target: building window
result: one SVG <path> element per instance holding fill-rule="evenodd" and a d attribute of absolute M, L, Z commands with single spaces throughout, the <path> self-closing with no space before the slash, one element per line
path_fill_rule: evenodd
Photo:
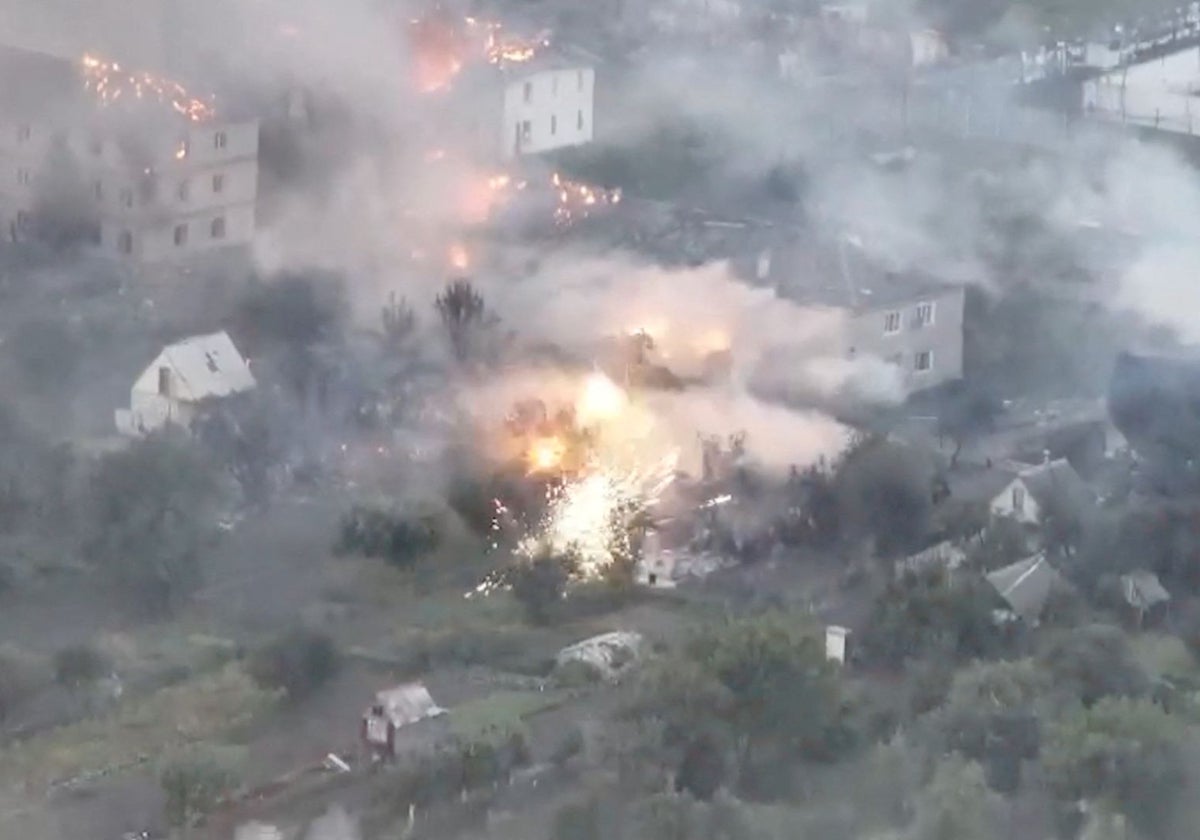
<path fill-rule="evenodd" d="M 559 79 L 558 75 L 552 76 L 552 94 L 557 96 L 558 92 L 559 84 Z"/>
<path fill-rule="evenodd" d="M 93 156 L 98 157 L 102 155 L 103 151 L 103 144 L 101 140 L 97 138 L 91 138 L 89 145 L 89 151 Z"/>
<path fill-rule="evenodd" d="M 118 241 L 118 251 L 122 254 L 128 255 L 132 253 L 133 245 L 133 238 L 131 232 L 127 231 L 123 231 L 119 234 Z"/>
<path fill-rule="evenodd" d="M 1020 484 L 1012 486 L 1012 507 L 1014 512 L 1020 514 L 1024 514 L 1025 502 L 1025 489 Z"/>
<path fill-rule="evenodd" d="M 170 398 L 170 369 L 166 366 L 161 366 L 158 370 L 158 395 Z"/>
<path fill-rule="evenodd" d="M 173 239 L 175 247 L 181 247 L 187 244 L 188 236 L 188 228 L 186 224 L 176 225 L 174 229 Z"/>
<path fill-rule="evenodd" d="M 899 312 L 889 312 L 885 315 L 884 334 L 889 335 L 900 332 L 901 320 L 901 316 Z"/>
<path fill-rule="evenodd" d="M 215 133 L 213 138 L 214 148 L 218 150 L 226 149 L 227 145 L 227 135 L 223 130 Z"/>
<path fill-rule="evenodd" d="M 914 370 L 917 372 L 927 372 L 933 369 L 933 357 L 931 351 L 922 351 L 915 354 L 914 359 Z"/>
<path fill-rule="evenodd" d="M 124 188 L 120 190 L 120 202 L 123 207 L 128 208 L 132 208 L 134 203 L 134 194 L 132 189 L 128 188 Z"/>
<path fill-rule="evenodd" d="M 584 73 L 582 69 L 577 72 L 577 86 L 579 91 L 583 91 L 584 87 Z"/>
<path fill-rule="evenodd" d="M 917 305 L 915 313 L 914 328 L 920 328 L 934 324 L 934 317 L 935 311 L 933 302 L 925 302 Z"/>
<path fill-rule="evenodd" d="M 184 202 L 188 201 L 190 193 L 190 186 L 188 181 L 184 180 L 179 183 L 177 190 L 177 194 L 179 201 Z"/>
<path fill-rule="evenodd" d="M 27 124 L 22 124 L 17 129 L 17 143 L 25 143 L 31 139 L 31 126 Z"/>
<path fill-rule="evenodd" d="M 223 239 L 226 234 L 226 222 L 224 217 L 217 217 L 212 220 L 210 227 L 211 238 L 216 239 Z"/>
<path fill-rule="evenodd" d="M 902 366 L 904 358 L 903 353 L 896 353 L 889 357 L 888 357 L 887 361 L 891 364 L 898 366 Z"/>
<path fill-rule="evenodd" d="M 29 217 L 26 211 L 18 210 L 16 216 L 16 227 L 18 231 L 24 231 L 28 229 L 29 225 Z"/>
<path fill-rule="evenodd" d="M 521 127 L 521 136 L 522 142 L 529 142 L 532 138 L 532 126 L 530 121 L 527 120 L 522 122 Z"/>
<path fill-rule="evenodd" d="M 223 192 L 224 180 L 224 174 L 214 174 L 212 177 L 212 190 L 215 195 Z"/>
<path fill-rule="evenodd" d="M 523 88 L 523 101 L 527 104 L 531 102 L 533 89 L 531 82 L 525 82 Z"/>
<path fill-rule="evenodd" d="M 24 167 L 19 167 L 17 170 L 17 183 L 20 185 L 26 186 L 30 184 L 31 176 L 30 171 Z"/>
<path fill-rule="evenodd" d="M 583 111 L 579 110 L 577 113 L 577 130 L 582 131 L 584 126 L 584 120 Z"/>
<path fill-rule="evenodd" d="M 550 133 L 552 136 L 557 134 L 557 120 L 556 115 L 551 115 L 550 122 Z"/>
<path fill-rule="evenodd" d="M 93 182 L 93 191 L 94 199 L 99 202 L 103 200 L 103 184 L 101 180 L 97 180 Z"/>

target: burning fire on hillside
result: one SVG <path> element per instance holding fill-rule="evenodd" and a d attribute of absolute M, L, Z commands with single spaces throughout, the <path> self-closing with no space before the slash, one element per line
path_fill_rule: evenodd
<path fill-rule="evenodd" d="M 619 204 L 622 198 L 621 189 L 606 189 L 567 179 L 556 172 L 552 175 L 551 182 L 557 193 L 557 207 L 554 214 L 554 222 L 561 226 L 568 226 L 579 220 L 588 216 L 594 209 Z"/>
<path fill-rule="evenodd" d="M 533 38 L 524 38 L 504 31 L 502 24 L 469 17 L 459 19 L 443 12 L 409 20 L 409 38 L 413 50 L 417 88 L 423 92 L 432 93 L 447 89 L 465 68 L 476 62 L 485 62 L 498 66 L 510 63 L 523 63 L 531 60 L 550 43 L 549 32 L 544 32 Z"/>
<path fill-rule="evenodd" d="M 511 522 L 510 510 L 501 498 L 493 501 L 497 512 L 492 528 L 497 537 L 513 527 L 523 530 L 516 539 L 514 554 L 521 563 L 546 552 L 575 559 L 572 575 L 577 581 L 599 578 L 617 559 L 633 556 L 636 529 L 674 480 L 679 457 L 678 449 L 654 442 L 654 421 L 625 391 L 602 373 L 595 372 L 579 383 L 573 404 L 550 417 L 540 400 L 521 402 L 509 420 L 509 430 L 521 448 L 528 475 L 548 479 L 543 516 L 531 526 Z M 490 592 L 508 585 L 504 573 L 487 578 L 468 596 Z"/>
<path fill-rule="evenodd" d="M 204 122 L 216 116 L 213 104 L 192 96 L 179 83 L 144 72 L 131 73 L 123 69 L 119 63 L 105 60 L 91 54 L 86 54 L 80 59 L 86 89 L 95 93 L 102 105 L 110 105 L 122 100 L 151 100 L 168 105 L 176 112 L 193 122 Z"/>

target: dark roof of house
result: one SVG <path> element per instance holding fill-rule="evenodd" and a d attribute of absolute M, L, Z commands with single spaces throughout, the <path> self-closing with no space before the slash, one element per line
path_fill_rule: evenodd
<path fill-rule="evenodd" d="M 1058 573 L 1045 558 L 1044 554 L 1037 554 L 986 575 L 986 579 L 1016 614 L 1027 621 L 1035 621 L 1040 617 L 1051 594 L 1061 580 Z"/>
<path fill-rule="evenodd" d="M 1005 468 L 963 465 L 947 473 L 946 479 L 950 492 L 948 501 L 965 504 L 990 502 L 1018 476 L 1019 471 Z"/>
<path fill-rule="evenodd" d="M 739 272 L 752 282 L 773 286 L 781 297 L 803 304 L 867 310 L 885 307 L 947 292 L 956 286 L 918 272 L 893 270 L 870 256 L 859 242 L 849 237 L 821 238 L 806 233 L 789 236 L 761 249 L 750 260 L 742 260 L 738 266 Z"/>
<path fill-rule="evenodd" d="M 1074 506 L 1082 506 L 1095 499 L 1091 490 L 1065 458 L 1048 462 L 1020 472 L 1019 477 L 1031 496 L 1042 506 L 1057 500 L 1063 500 Z"/>

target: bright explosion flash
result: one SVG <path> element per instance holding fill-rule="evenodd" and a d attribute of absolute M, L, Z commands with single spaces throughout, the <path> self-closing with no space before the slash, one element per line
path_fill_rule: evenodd
<path fill-rule="evenodd" d="M 652 508 L 673 479 L 677 458 L 673 452 L 646 469 L 626 471 L 596 463 L 590 466 L 580 478 L 563 485 L 550 493 L 550 507 L 541 527 L 518 544 L 517 553 L 531 559 L 541 550 L 548 549 L 555 554 L 573 554 L 578 561 L 575 576 L 584 580 L 598 578 L 618 558 L 632 556 L 634 548 L 630 534 L 637 517 Z"/>
<path fill-rule="evenodd" d="M 572 413 L 563 414 L 565 426 L 558 434 L 542 434 L 531 440 L 524 455 L 529 475 L 556 476 L 546 493 L 547 508 L 540 521 L 517 541 L 515 555 L 526 561 L 548 551 L 556 556 L 571 555 L 576 562 L 572 577 L 577 580 L 596 579 L 621 558 L 632 558 L 636 549 L 634 536 L 640 520 L 653 509 L 674 479 L 679 453 L 673 446 L 660 446 L 650 439 L 654 424 L 618 385 L 599 372 L 587 376 L 580 386 Z M 508 586 L 503 572 L 484 581 L 469 596 L 488 593 Z M 493 529 L 495 547 L 510 510 L 498 499 Z M 582 456 L 573 452 L 571 440 L 584 449 Z"/>

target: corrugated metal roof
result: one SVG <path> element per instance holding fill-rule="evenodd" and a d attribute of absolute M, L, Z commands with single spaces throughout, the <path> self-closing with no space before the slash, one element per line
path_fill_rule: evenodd
<path fill-rule="evenodd" d="M 165 348 L 160 356 L 180 379 L 177 398 L 190 402 L 198 402 L 208 398 L 229 396 L 254 389 L 257 384 L 244 357 L 239 352 L 228 334 L 223 331 L 207 335 L 192 337 Z"/>

